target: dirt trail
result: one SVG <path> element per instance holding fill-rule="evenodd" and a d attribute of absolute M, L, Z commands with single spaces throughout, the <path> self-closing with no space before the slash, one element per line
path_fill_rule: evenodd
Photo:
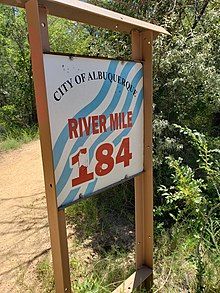
<path fill-rule="evenodd" d="M 36 265 L 40 258 L 50 250 L 49 231 L 48 226 L 42 167 L 39 141 L 35 141 L 21 147 L 22 149 L 0 154 L 0 292 L 4 293 L 23 292 L 41 292 L 39 285 L 34 272 Z"/>

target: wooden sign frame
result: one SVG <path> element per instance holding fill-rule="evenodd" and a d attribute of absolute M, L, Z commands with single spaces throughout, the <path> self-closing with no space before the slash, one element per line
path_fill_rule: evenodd
<path fill-rule="evenodd" d="M 135 207 L 136 255 L 136 272 L 115 289 L 113 293 L 126 292 L 131 292 L 135 289 L 141 288 L 145 288 L 150 292 L 153 280 L 153 178 L 152 155 L 152 57 L 153 39 L 160 33 L 169 34 L 166 30 L 158 26 L 148 23 L 111 11 L 83 2 L 75 0 L 4 0 L 0 0 L 1 3 L 25 8 L 27 17 L 34 83 L 38 119 L 39 125 L 46 195 L 54 272 L 56 291 L 58 293 L 71 293 L 71 288 L 65 214 L 65 210 L 58 210 L 55 188 L 55 181 L 53 167 L 52 149 L 50 132 L 43 59 L 43 53 L 50 51 L 48 32 L 47 14 L 50 14 L 69 19 L 86 23 L 92 25 L 126 33 L 131 33 L 132 43 L 132 60 L 143 62 L 144 68 L 144 171 L 135 178 Z"/>

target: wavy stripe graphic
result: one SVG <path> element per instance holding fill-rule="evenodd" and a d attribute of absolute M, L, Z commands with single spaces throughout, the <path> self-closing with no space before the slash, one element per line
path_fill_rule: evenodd
<path fill-rule="evenodd" d="M 67 206 L 71 203 L 73 202 L 77 195 L 80 189 L 80 187 L 79 187 L 77 188 L 76 188 L 70 191 L 68 195 L 64 201 L 61 204 L 60 203 L 58 207 L 61 208 Z M 86 197 L 92 194 L 93 191 L 98 180 L 98 178 L 96 178 L 96 179 L 89 183 L 87 186 L 84 196 Z"/>
<path fill-rule="evenodd" d="M 133 119 L 132 124 L 134 125 L 138 116 L 141 106 L 143 99 L 143 87 L 138 96 L 133 113 Z M 60 207 L 68 205 L 71 201 L 72 203 L 75 197 L 76 197 L 78 192 L 79 192 L 80 188 L 76 188 L 72 190 L 71 190 L 67 197 L 64 201 L 60 206 Z M 113 142 L 115 146 L 119 144 L 122 138 L 127 135 L 130 131 L 132 129 L 126 128 L 128 129 L 124 129 L 113 141 Z M 93 191 L 97 182 L 97 177 L 94 181 L 89 183 L 85 192 L 85 195 L 89 196 Z M 125 108 L 125 103 L 124 106 Z"/>
<path fill-rule="evenodd" d="M 71 174 L 72 170 L 69 165 L 69 160 L 68 158 L 65 165 L 65 166 L 59 179 L 56 185 L 57 196 L 59 195 L 66 184 Z M 69 158 L 70 155 L 76 152 L 77 152 L 78 148 L 82 146 L 86 142 L 87 138 L 88 137 L 84 136 L 77 139 L 77 140 L 73 146 L 70 153 L 68 157 Z"/>
<path fill-rule="evenodd" d="M 66 206 L 71 202 L 73 201 L 77 194 L 80 189 L 80 187 L 79 187 L 77 188 L 76 188 L 70 191 L 68 195 L 64 201 L 59 205 L 59 204 L 58 202 L 58 207 Z"/>
<path fill-rule="evenodd" d="M 77 139 L 71 150 L 61 175 L 56 185 L 57 197 L 60 194 L 67 182 L 71 174 L 72 170 L 69 165 L 69 156 L 74 153 L 77 152 L 78 148 L 82 146 L 88 138 L 90 135 L 88 136 L 83 136 Z M 111 102 L 107 108 L 104 112 L 104 114 L 107 110 L 108 112 L 115 107 L 116 107 L 119 101 L 123 91 L 122 92 L 123 85 L 119 84 L 118 84 Z M 132 67 L 136 65 L 136 63 L 132 62 L 128 62 L 124 67 L 120 75 L 121 76 L 126 79 L 126 78 L 131 70 Z"/>
<path fill-rule="evenodd" d="M 123 92 L 124 86 L 122 84 L 118 84 L 114 95 L 112 100 L 111 101 L 111 102 L 107 108 L 103 113 L 103 115 L 107 116 L 115 109 L 118 104 L 120 100 L 120 98 Z M 130 62 L 126 64 L 123 69 L 120 76 L 121 76 L 126 79 L 131 70 L 135 65 L 135 63 L 131 62 Z M 133 84 L 133 79 L 131 83 Z"/>
<path fill-rule="evenodd" d="M 137 102 L 136 102 L 132 117 L 132 125 L 134 125 L 139 113 L 143 99 L 143 89 L 142 89 L 139 94 L 138 97 Z M 120 143 L 121 139 L 125 136 L 130 132 L 132 128 L 128 128 L 124 129 L 113 141 L 113 144 L 116 146 Z"/>
<path fill-rule="evenodd" d="M 99 92 L 93 101 L 92 101 L 87 105 L 83 108 L 75 115 L 76 119 L 79 118 L 83 116 L 84 117 L 88 115 L 97 108 L 97 107 L 102 101 L 106 96 L 110 88 L 112 83 L 108 80 L 105 80 Z M 58 164 L 63 151 L 65 145 L 68 139 L 68 127 L 66 124 L 65 126 L 61 132 L 55 143 L 53 150 L 53 154 L 54 168 L 56 168 Z M 112 60 L 109 65 L 107 72 L 115 73 L 117 66 L 119 62 L 120 61 Z"/>
<path fill-rule="evenodd" d="M 97 146 L 102 142 L 108 137 L 111 135 L 114 130 L 110 130 L 110 127 L 108 127 L 107 130 L 107 132 L 102 133 L 94 142 L 90 148 L 89 151 L 89 161 L 90 163 L 93 157 L 94 153 L 94 152 Z M 129 91 L 126 97 L 125 102 L 122 108 L 121 112 L 126 112 L 128 111 L 132 101 L 133 94 L 130 92 Z M 143 75 L 142 71 L 143 73 L 142 67 L 137 73 L 133 79 L 132 82 L 135 88 L 138 84 Z M 113 108 L 107 113 L 106 114 L 108 115 L 113 112 L 115 108 Z"/>
<path fill-rule="evenodd" d="M 98 179 L 97 177 L 94 181 L 89 183 L 85 192 L 85 196 L 89 196 L 93 191 L 98 180 Z"/>

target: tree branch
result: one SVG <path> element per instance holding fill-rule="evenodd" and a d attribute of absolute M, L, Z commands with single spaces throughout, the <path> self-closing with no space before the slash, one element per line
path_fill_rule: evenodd
<path fill-rule="evenodd" d="M 198 16 L 196 18 L 195 16 L 194 24 L 193 22 L 192 29 L 190 30 L 194 30 L 200 20 L 204 14 L 207 7 L 210 1 L 211 0 L 205 0 L 203 4 L 203 6 Z"/>

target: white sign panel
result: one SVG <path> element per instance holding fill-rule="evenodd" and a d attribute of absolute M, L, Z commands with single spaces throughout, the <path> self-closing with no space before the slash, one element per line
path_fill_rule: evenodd
<path fill-rule="evenodd" d="M 48 54 L 44 54 L 44 62 L 52 146 L 58 208 L 62 208 L 81 198 L 89 196 L 136 174 L 143 171 L 143 73 L 142 64 L 137 62 L 98 59 Z"/>

